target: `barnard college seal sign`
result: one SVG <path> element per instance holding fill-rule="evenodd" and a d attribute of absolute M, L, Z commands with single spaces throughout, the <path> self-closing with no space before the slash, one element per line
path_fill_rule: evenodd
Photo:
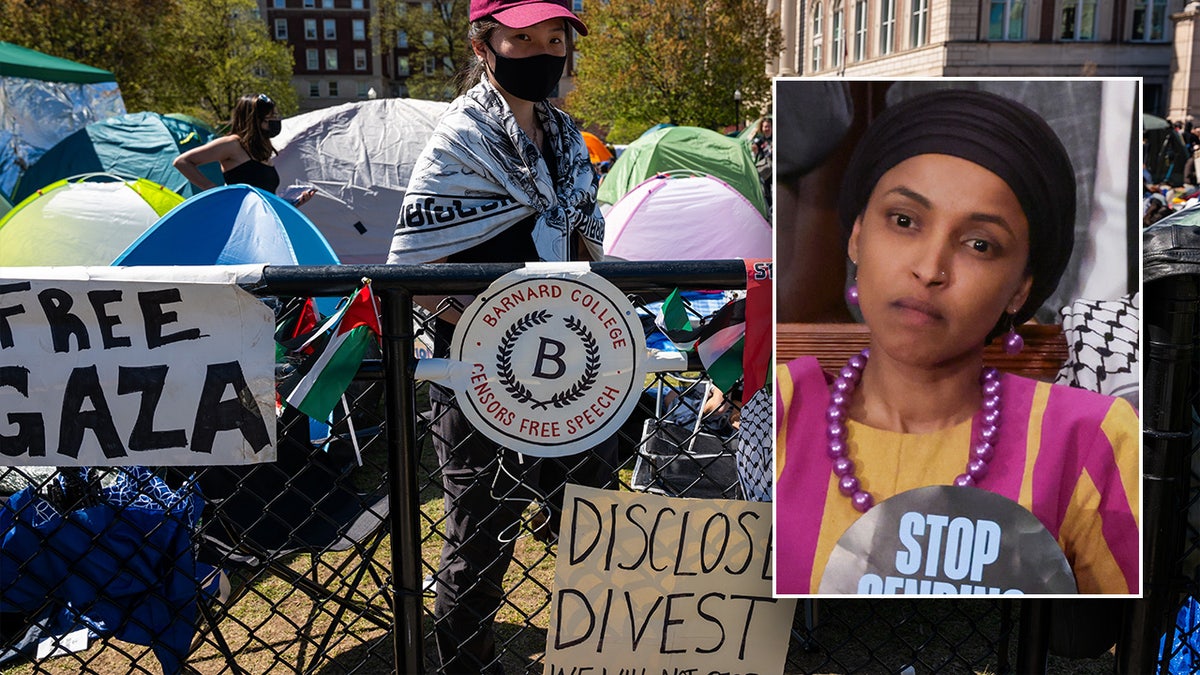
<path fill-rule="evenodd" d="M 646 349 L 640 319 L 623 293 L 608 281 L 579 264 L 547 266 L 532 265 L 500 277 L 466 309 L 455 330 L 450 358 L 461 362 L 468 370 L 464 389 L 459 393 L 460 407 L 477 430 L 506 447 L 534 456 L 562 456 L 584 451 L 612 435 L 633 410 L 644 386 Z"/>

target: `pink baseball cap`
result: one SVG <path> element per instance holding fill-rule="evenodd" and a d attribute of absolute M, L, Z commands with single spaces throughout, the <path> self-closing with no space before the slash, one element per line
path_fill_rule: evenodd
<path fill-rule="evenodd" d="M 586 26 L 570 9 L 568 0 L 471 0 L 469 16 L 470 22 L 490 16 L 503 25 L 515 29 L 525 28 L 549 19 L 558 18 L 566 19 L 580 35 L 587 35 L 588 31 Z"/>

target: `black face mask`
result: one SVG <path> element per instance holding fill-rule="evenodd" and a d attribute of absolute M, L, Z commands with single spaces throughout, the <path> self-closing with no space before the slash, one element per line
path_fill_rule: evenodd
<path fill-rule="evenodd" d="M 263 134 L 268 138 L 273 138 L 277 136 L 281 133 L 281 120 L 277 119 L 266 120 L 267 126 Z"/>
<path fill-rule="evenodd" d="M 539 102 L 548 98 L 555 89 L 562 75 L 566 57 L 544 54 L 521 58 L 510 58 L 499 55 L 489 43 L 485 43 L 494 56 L 496 64 L 492 74 L 496 81 L 504 90 L 520 99 L 533 102 Z"/>

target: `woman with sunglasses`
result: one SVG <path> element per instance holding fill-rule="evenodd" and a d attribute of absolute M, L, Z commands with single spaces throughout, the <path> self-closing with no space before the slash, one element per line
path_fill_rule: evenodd
<path fill-rule="evenodd" d="M 1012 327 L 1028 320 L 1057 287 L 1074 245 L 1076 175 L 1061 141 L 1040 115 L 1009 99 L 977 90 L 944 90 L 918 96 L 884 110 L 859 141 L 844 177 L 838 213 L 857 278 L 848 298 L 859 307 L 870 330 L 869 349 L 854 356 L 834 377 L 823 372 L 814 358 L 800 358 L 779 369 L 777 377 L 776 591 L 786 595 L 817 593 L 842 533 L 878 503 L 900 493 L 931 485 L 971 486 L 1002 495 L 1034 514 L 1061 547 L 1082 594 L 1129 594 L 1139 592 L 1138 453 L 1139 421 L 1127 401 L 1002 373 L 984 366 L 984 345 L 999 338 L 1011 354 L 1022 346 Z"/>
<path fill-rule="evenodd" d="M 234 107 L 230 124 L 230 134 L 188 151 L 177 157 L 173 164 L 191 183 L 205 190 L 218 187 L 199 170 L 200 166 L 219 161 L 225 184 L 246 184 L 275 194 L 280 182 L 279 174 L 270 161 L 277 152 L 270 140 L 281 132 L 281 120 L 273 100 L 264 94 L 242 96 Z M 314 191 L 310 190 L 301 194 L 295 203 L 301 205 L 310 199 Z"/>

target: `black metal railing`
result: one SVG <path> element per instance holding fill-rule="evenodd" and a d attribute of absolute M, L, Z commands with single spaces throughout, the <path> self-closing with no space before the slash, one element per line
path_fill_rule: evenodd
<path fill-rule="evenodd" d="M 626 490 L 676 490 L 683 496 L 729 478 L 719 467 L 699 463 L 688 470 L 705 481 L 666 482 L 662 446 L 691 444 L 694 429 L 665 435 L 650 430 L 680 419 L 691 419 L 709 398 L 702 371 L 693 363 L 686 372 L 652 374 L 641 402 L 612 445 L 565 462 L 526 462 L 491 445 L 490 459 L 465 472 L 454 450 L 463 444 L 486 443 L 471 433 L 452 439 L 444 393 L 413 378 L 415 346 L 434 337 L 436 318 L 413 304 L 415 296 L 477 293 L 515 265 L 427 265 L 413 266 L 268 267 L 253 293 L 265 297 L 344 296 L 369 276 L 382 307 L 383 351 L 364 365 L 351 389 L 349 411 L 340 411 L 322 439 L 303 416 L 286 410 L 279 420 L 279 461 L 270 465 L 155 471 L 173 491 L 203 496 L 205 507 L 194 522 L 177 513 L 166 520 L 191 532 L 191 547 L 166 558 L 172 569 L 185 567 L 194 583 L 189 605 L 196 611 L 188 646 L 175 654 L 185 672 L 223 673 L 312 672 L 542 672 L 555 558 L 556 492 L 568 481 Z M 1005 672 L 1045 671 L 1056 629 L 1070 616 L 1053 601 L 888 601 L 823 599 L 797 602 L 786 672 Z M 1148 286 L 1145 319 L 1149 340 L 1146 373 L 1146 599 L 1120 605 L 1109 622 L 1124 622 L 1117 653 L 1087 657 L 1125 672 L 1149 672 L 1158 656 L 1158 640 L 1173 623 L 1182 592 L 1200 593 L 1179 562 L 1200 540 L 1194 528 L 1183 534 L 1187 511 L 1197 501 L 1191 467 L 1190 417 L 1197 397 L 1190 373 L 1196 291 L 1153 292 L 1174 299 L 1157 304 Z M 70 647 L 64 633 L 105 603 L 68 604 L 69 591 L 96 578 L 57 583 L 41 577 L 37 561 L 0 559 L 5 581 L 30 574 L 50 588 L 15 611 L 0 612 L 0 654 L 32 639 L 30 656 L 0 663 L 5 672 L 159 672 L 154 659 L 165 643 L 156 620 L 129 611 L 106 614 L 122 625 L 90 625 L 91 646 L 53 658 L 37 657 L 36 645 Z M 676 289 L 744 289 L 745 271 L 740 260 L 690 263 L 603 263 L 592 266 L 642 307 Z M 454 514 L 476 492 L 495 502 L 485 521 L 504 517 L 504 545 L 488 547 L 507 565 L 494 579 L 467 589 L 446 569 L 466 536 Z M 65 513 L 80 513 L 114 477 L 101 473 L 65 480 L 52 470 L 0 469 L 0 484 L 25 485 Z M 706 442 L 729 447 L 738 422 L 736 404 L 701 420 Z M 66 563 L 83 568 L 110 546 L 94 531 Z M 438 594 L 483 595 L 482 609 L 454 613 L 439 604 Z M 61 530 L 28 530 L 31 550 L 64 548 L 50 542 Z M 140 530 L 147 542 L 165 526 Z M 441 665 L 447 654 L 462 659 L 451 667 Z M 1170 316 L 1164 337 L 1154 328 Z M 170 595 L 160 589 L 146 592 L 160 600 Z M 533 496 L 522 485 L 537 485 L 542 492 Z M 718 488 L 739 496 L 733 483 Z"/>

